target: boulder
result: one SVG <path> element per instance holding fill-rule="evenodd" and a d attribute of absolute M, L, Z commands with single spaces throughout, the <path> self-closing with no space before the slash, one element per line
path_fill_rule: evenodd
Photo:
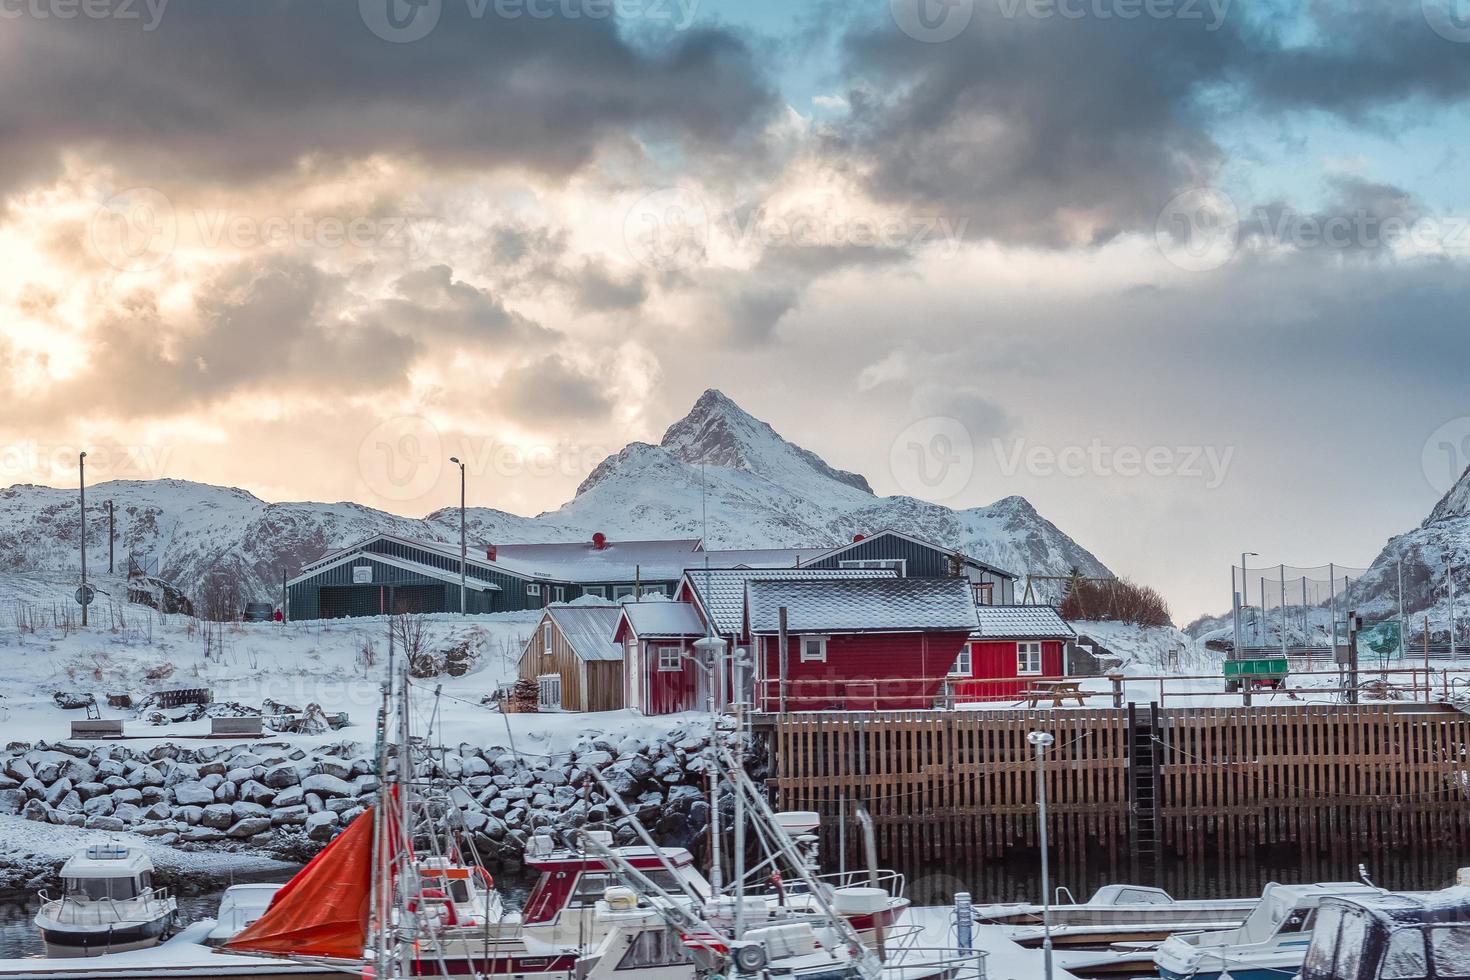
<path fill-rule="evenodd" d="M 203 808 L 201 822 L 203 826 L 220 830 L 226 830 L 235 823 L 236 819 L 232 807 L 222 803 L 215 803 Z"/>
<path fill-rule="evenodd" d="M 197 826 L 185 830 L 180 836 L 180 840 L 191 842 L 216 842 L 226 840 L 226 834 L 221 830 L 206 826 Z"/>
<path fill-rule="evenodd" d="M 301 784 L 305 791 L 324 797 L 343 797 L 354 796 L 356 792 L 354 785 L 339 777 L 324 773 L 316 773 L 306 777 Z"/>
<path fill-rule="evenodd" d="M 306 822 L 308 815 L 307 808 L 303 805 L 294 805 L 296 806 L 281 807 L 274 809 L 271 814 L 271 821 L 273 825 L 281 826 L 290 825 L 301 825 Z"/>
<path fill-rule="evenodd" d="M 240 820 L 228 829 L 227 835 L 232 838 L 246 838 L 268 831 L 273 824 L 269 816 L 251 816 Z"/>
<path fill-rule="evenodd" d="M 335 834 L 339 823 L 339 815 L 329 810 L 316 813 L 310 814 L 305 821 L 305 827 L 308 838 L 312 840 L 322 842 L 330 840 Z"/>
<path fill-rule="evenodd" d="M 237 821 L 254 818 L 269 817 L 270 809 L 262 805 L 242 800 L 231 805 L 231 809 Z"/>
<path fill-rule="evenodd" d="M 103 815 L 104 816 L 91 816 L 86 819 L 85 826 L 90 829 L 114 832 L 125 830 L 124 822 L 116 817 Z"/>
<path fill-rule="evenodd" d="M 115 806 L 112 815 L 117 817 L 127 823 L 137 822 L 143 818 L 143 809 L 134 804 L 124 804 Z M 171 815 L 171 810 L 164 804 L 155 804 L 163 807 L 162 814 L 157 818 L 162 819 Z"/>
<path fill-rule="evenodd" d="M 115 808 L 115 802 L 111 796 L 97 796 L 90 799 L 84 800 L 82 806 L 82 812 L 90 816 L 111 816 Z"/>
<path fill-rule="evenodd" d="M 273 789 L 282 790 L 299 784 L 300 776 L 295 766 L 288 764 L 281 764 L 268 769 L 262 778 L 264 785 Z"/>
<path fill-rule="evenodd" d="M 239 797 L 243 800 L 258 804 L 267 804 L 273 802 L 277 792 L 257 780 L 250 780 L 239 786 Z"/>
<path fill-rule="evenodd" d="M 220 803 L 233 803 L 238 797 L 238 791 L 236 784 L 227 780 L 221 783 L 218 788 L 214 791 L 214 799 Z"/>
<path fill-rule="evenodd" d="M 136 788 L 147 786 L 163 786 L 165 781 L 162 772 L 157 768 L 151 765 L 143 765 L 136 769 L 127 777 L 129 786 Z"/>
<path fill-rule="evenodd" d="M 21 813 L 27 802 L 27 795 L 23 790 L 16 788 L 0 790 L 0 815 L 13 815 Z"/>
<path fill-rule="evenodd" d="M 176 784 L 173 789 L 175 799 L 179 805 L 193 805 L 204 806 L 215 802 L 215 796 L 213 792 L 198 781 L 189 781 Z"/>
<path fill-rule="evenodd" d="M 272 801 L 272 806 L 279 807 L 293 806 L 304 803 L 305 794 L 299 785 L 289 787 L 276 794 Z"/>

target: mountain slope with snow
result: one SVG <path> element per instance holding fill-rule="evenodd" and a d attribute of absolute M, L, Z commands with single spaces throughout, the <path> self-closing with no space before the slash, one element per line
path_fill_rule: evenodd
<path fill-rule="evenodd" d="M 671 425 L 658 445 L 636 442 L 598 464 L 565 505 L 531 519 L 477 506 L 466 513 L 472 541 L 479 544 L 586 540 L 598 530 L 614 538 L 705 537 L 710 547 L 833 547 L 858 534 L 890 528 L 960 549 L 984 561 L 1020 574 L 1067 574 L 1074 566 L 1089 576 L 1110 574 L 1103 564 L 1018 496 L 1006 497 L 988 506 L 959 510 L 905 496 L 877 497 L 864 477 L 832 467 L 814 453 L 789 442 L 717 390 L 703 393 L 688 415 Z M 195 593 L 211 580 L 237 582 L 242 598 L 277 596 L 282 576 L 324 552 L 381 531 L 458 543 L 458 508 L 445 508 L 422 518 L 401 517 L 354 503 L 267 503 L 242 490 L 174 480 L 111 482 L 93 488 L 96 500 L 112 498 L 118 511 L 118 571 L 126 571 L 126 555 L 136 555 L 158 574 Z M 0 568 L 57 570 L 75 568 L 80 530 L 74 491 L 19 484 L 0 492 Z M 89 565 L 106 567 L 106 512 L 95 505 L 88 512 Z"/>

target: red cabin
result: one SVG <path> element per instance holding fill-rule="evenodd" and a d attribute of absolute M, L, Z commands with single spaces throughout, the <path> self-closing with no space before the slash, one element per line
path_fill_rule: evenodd
<path fill-rule="evenodd" d="M 664 600 L 624 603 L 613 639 L 624 651 L 624 702 L 628 708 L 646 715 L 659 715 L 707 708 L 708 681 L 706 673 L 695 661 L 694 642 L 706 635 L 706 626 L 692 603 Z"/>
<path fill-rule="evenodd" d="M 1066 674 L 1065 647 L 1076 635 L 1054 607 L 1035 605 L 1013 606 L 982 606 L 975 607 L 980 625 L 952 667 L 950 685 L 956 703 L 1004 701 L 1017 701 L 1035 680 L 1063 678 Z"/>
<path fill-rule="evenodd" d="M 915 709 L 934 707 L 947 676 L 977 625 L 973 594 L 967 579 L 878 578 L 849 580 L 750 580 L 746 587 L 746 627 L 756 651 L 755 699 L 757 711 L 779 711 L 784 697 L 786 711 Z M 786 653 L 783 663 L 779 641 L 782 609 L 785 613 Z"/>

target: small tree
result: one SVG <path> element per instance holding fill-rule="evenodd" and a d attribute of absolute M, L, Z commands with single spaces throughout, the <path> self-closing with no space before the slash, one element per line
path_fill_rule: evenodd
<path fill-rule="evenodd" d="M 1061 616 L 1071 621 L 1114 621 L 1143 626 L 1166 626 L 1172 623 L 1167 601 L 1156 590 L 1124 578 L 1100 580 L 1075 577 L 1068 584 L 1066 595 L 1060 607 Z"/>

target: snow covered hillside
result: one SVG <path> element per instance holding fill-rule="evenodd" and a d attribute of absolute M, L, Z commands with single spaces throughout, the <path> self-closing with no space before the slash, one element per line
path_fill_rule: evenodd
<path fill-rule="evenodd" d="M 957 510 L 906 496 L 877 497 L 862 476 L 832 468 L 814 453 L 790 443 L 717 390 L 704 392 L 687 416 L 671 425 L 658 445 L 634 442 L 596 466 L 569 503 L 531 519 L 480 506 L 469 510 L 471 540 L 480 544 L 587 540 L 595 530 L 622 538 L 695 537 L 703 535 L 702 511 L 707 504 L 710 547 L 835 546 L 857 533 L 892 528 L 962 549 L 980 559 L 1017 573 L 1064 574 L 1076 567 L 1089 576 L 1109 574 L 1104 565 L 1019 497 L 1010 496 L 984 507 Z M 195 594 L 212 576 L 239 583 L 243 598 L 271 599 L 278 594 L 282 572 L 293 574 L 306 561 L 379 531 L 458 542 L 458 511 L 451 507 L 420 518 L 401 517 L 353 503 L 267 503 L 244 491 L 178 480 L 114 481 L 93 487 L 96 500 L 112 499 L 117 507 L 119 564 L 131 553 L 151 565 L 150 570 Z M 79 524 L 74 491 L 20 484 L 0 491 L 0 570 L 71 570 L 77 566 Z M 95 570 L 106 565 L 106 513 L 99 505 L 88 510 L 89 566 Z"/>

